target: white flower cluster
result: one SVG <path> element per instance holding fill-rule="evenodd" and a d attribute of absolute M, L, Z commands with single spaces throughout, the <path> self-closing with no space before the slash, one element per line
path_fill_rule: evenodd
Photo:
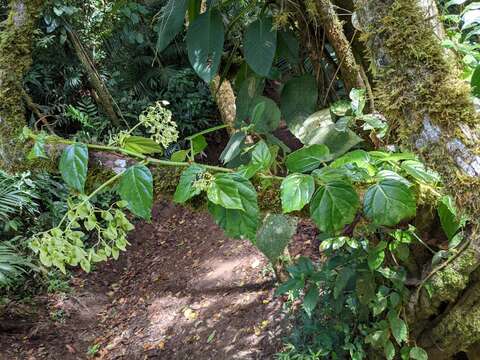
<path fill-rule="evenodd" d="M 179 133 L 177 129 L 177 124 L 172 119 L 172 112 L 165 107 L 169 103 L 166 101 L 158 101 L 154 105 L 147 108 L 139 117 L 140 122 L 145 126 L 151 135 L 150 137 L 157 143 L 162 145 L 166 149 L 171 144 L 178 140 Z"/>

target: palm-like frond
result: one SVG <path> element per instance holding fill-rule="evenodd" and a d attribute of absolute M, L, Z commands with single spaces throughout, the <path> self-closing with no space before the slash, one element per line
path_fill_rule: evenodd
<path fill-rule="evenodd" d="M 28 268 L 32 268 L 33 266 L 28 259 L 25 258 L 18 254 L 13 247 L 5 244 L 0 244 L 0 288 L 7 288 L 13 285 L 17 279 L 21 276 L 26 272 Z"/>
<path fill-rule="evenodd" d="M 37 209 L 37 204 L 32 200 L 36 197 L 33 192 L 29 192 L 25 189 L 26 185 L 25 178 L 12 176 L 0 171 L 0 220 L 5 221 L 9 219 L 10 217 L 23 211 L 26 211 L 33 214 Z"/>

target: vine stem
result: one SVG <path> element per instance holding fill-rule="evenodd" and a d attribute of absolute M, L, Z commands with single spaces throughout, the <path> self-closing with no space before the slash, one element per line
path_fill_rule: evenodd
<path fill-rule="evenodd" d="M 121 153 L 142 160 L 146 163 L 151 164 L 156 164 L 165 166 L 182 167 L 187 167 L 191 165 L 196 164 L 200 165 L 212 171 L 228 173 L 234 172 L 234 170 L 232 169 L 216 166 L 203 164 L 199 164 L 192 161 L 190 162 L 177 162 L 169 160 L 165 160 L 153 158 L 147 156 L 136 152 L 121 148 L 113 146 L 102 145 L 92 144 L 84 144 L 90 149 L 101 150 L 111 152 Z M 68 140 L 60 139 L 62 140 L 56 139 L 55 142 L 58 143 L 70 145 L 76 142 Z"/>

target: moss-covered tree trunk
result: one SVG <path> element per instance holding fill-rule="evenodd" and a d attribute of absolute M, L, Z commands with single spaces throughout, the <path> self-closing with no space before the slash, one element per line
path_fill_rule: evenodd
<path fill-rule="evenodd" d="M 427 349 L 431 359 L 447 359 L 461 351 L 467 352 L 470 347 L 480 340 L 480 285 L 479 281 L 480 249 L 479 221 L 480 215 L 480 121 L 471 101 L 469 85 L 460 80 L 458 69 L 441 45 L 438 34 L 425 10 L 416 0 L 356 0 L 358 25 L 367 49 L 373 75 L 376 106 L 389 120 L 392 130 L 390 141 L 419 154 L 428 165 L 443 175 L 447 190 L 455 199 L 458 207 L 467 213 L 473 221 L 464 250 L 447 265 L 430 276 L 428 282 L 432 291 L 430 296 L 422 289 L 419 299 L 414 295 L 411 301 L 410 322 L 418 343 Z"/>
<path fill-rule="evenodd" d="M 1 25 L 0 38 L 0 167 L 7 170 L 12 170 L 23 161 L 24 151 L 20 137 L 26 122 L 22 100 L 22 85 L 23 79 L 31 64 L 32 45 L 36 26 L 37 18 L 44 0 L 11 0 L 9 4 L 9 14 L 7 20 Z"/>

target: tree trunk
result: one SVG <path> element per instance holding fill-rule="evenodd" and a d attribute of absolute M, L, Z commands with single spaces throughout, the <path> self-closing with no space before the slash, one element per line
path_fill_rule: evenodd
<path fill-rule="evenodd" d="M 223 123 L 228 126 L 227 129 L 230 135 L 235 131 L 234 126 L 236 115 L 236 101 L 234 92 L 231 84 L 229 80 L 225 79 L 221 83 L 221 79 L 219 75 L 215 76 L 210 85 L 211 92 L 214 99 L 220 112 L 221 118 Z"/>
<path fill-rule="evenodd" d="M 75 32 L 67 27 L 67 34 L 76 54 L 88 75 L 89 81 L 92 87 L 98 96 L 96 98 L 99 105 L 110 119 L 114 125 L 118 127 L 120 124 L 119 118 L 114 107 L 114 101 L 105 84 L 95 67 L 89 55 Z"/>
<path fill-rule="evenodd" d="M 32 47 L 37 18 L 43 4 L 42 0 L 14 0 L 9 2 L 9 12 L 8 19 L 1 25 L 0 40 L 0 167 L 8 171 L 13 171 L 21 164 L 24 157 L 24 147 L 20 139 L 23 127 L 27 125 L 22 100 L 23 93 L 22 84 L 24 76 L 29 69 L 32 61 Z"/>
<path fill-rule="evenodd" d="M 459 79 L 459 72 L 448 53 L 441 46 L 438 27 L 432 22 L 422 6 L 414 0 L 356 0 L 357 18 L 368 53 L 374 78 L 374 90 L 377 108 L 388 118 L 392 131 L 389 138 L 406 150 L 416 151 L 431 168 L 442 174 L 446 188 L 455 199 L 457 206 L 471 217 L 472 222 L 467 245 L 462 253 L 454 258 L 447 266 L 429 277 L 428 282 L 433 292 L 429 297 L 423 289 L 419 299 L 412 298 L 411 324 L 419 344 L 427 349 L 432 359 L 450 358 L 459 351 L 464 351 L 480 340 L 480 309 L 477 305 L 480 292 L 480 285 L 475 274 L 480 262 L 480 227 L 478 223 L 480 212 L 480 199 L 477 195 L 480 191 L 480 120 L 471 101 L 469 85 Z"/>

